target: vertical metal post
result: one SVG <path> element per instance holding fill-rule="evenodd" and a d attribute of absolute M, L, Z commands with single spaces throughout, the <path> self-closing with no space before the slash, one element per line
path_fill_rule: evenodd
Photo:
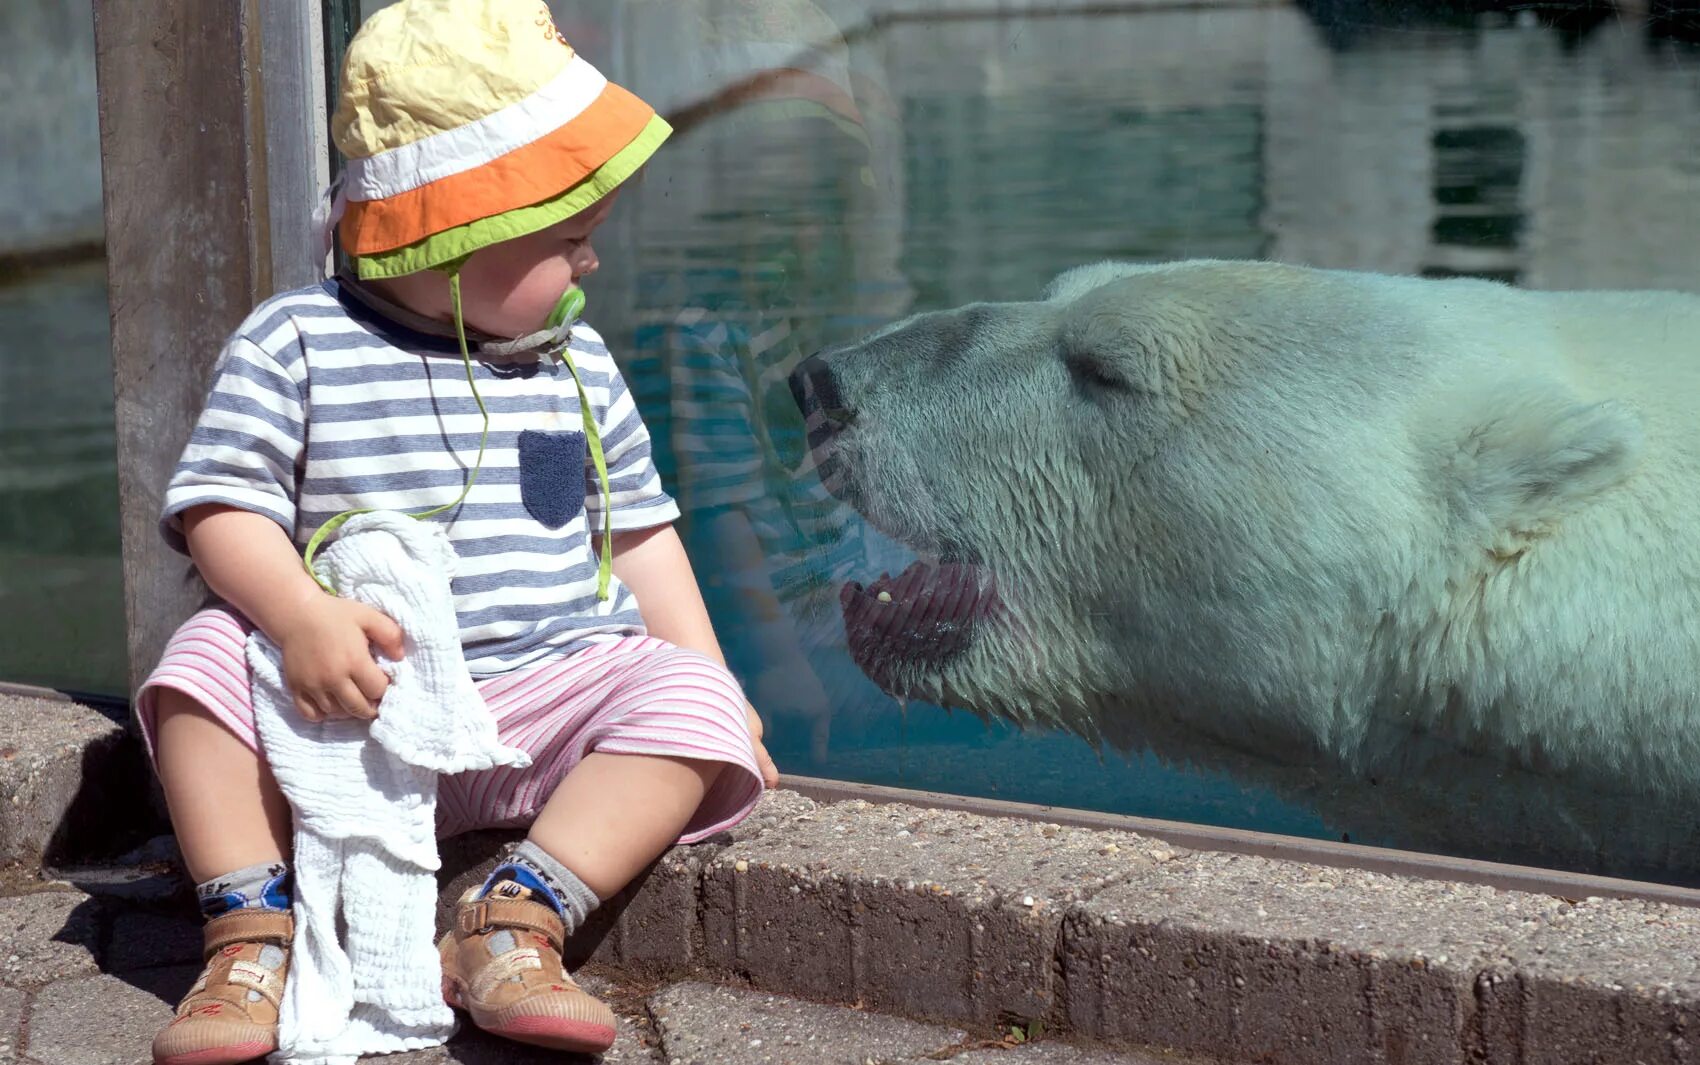
<path fill-rule="evenodd" d="M 320 236 L 312 223 L 312 212 L 329 180 L 328 126 L 326 120 L 326 75 L 323 60 L 321 11 L 318 5 L 300 0 L 262 4 L 260 32 L 264 47 L 260 70 L 262 94 L 272 284 L 277 292 L 316 282 L 321 256 Z"/>
<path fill-rule="evenodd" d="M 188 562 L 167 550 L 156 529 L 163 490 L 205 396 L 211 369 L 224 338 L 277 283 L 297 284 L 310 268 L 300 209 L 310 210 L 310 143 L 298 131 L 301 109 L 319 107 L 317 92 L 303 95 L 290 86 L 319 42 L 301 39 L 300 24 L 285 10 L 302 4 L 249 0 L 94 0 L 96 49 L 115 394 L 123 559 L 132 691 L 153 664 L 171 631 L 205 595 Z M 276 77 L 262 77 L 261 33 L 269 26 L 280 35 L 266 44 L 265 63 L 277 63 Z M 273 240 L 274 219 L 287 239 Z M 264 89 L 275 86 L 269 114 Z"/>

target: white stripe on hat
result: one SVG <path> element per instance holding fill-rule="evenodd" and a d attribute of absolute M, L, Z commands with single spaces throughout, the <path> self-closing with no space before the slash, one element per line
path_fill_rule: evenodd
<path fill-rule="evenodd" d="M 365 158 L 348 159 L 343 188 L 350 201 L 378 200 L 410 191 L 437 180 L 484 165 L 553 132 L 586 111 L 607 86 L 607 79 L 590 63 L 575 55 L 560 73 L 525 98 L 477 120 Z"/>

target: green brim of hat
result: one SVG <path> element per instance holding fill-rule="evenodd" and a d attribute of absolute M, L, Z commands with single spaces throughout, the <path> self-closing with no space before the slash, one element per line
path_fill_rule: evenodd
<path fill-rule="evenodd" d="M 401 248 L 356 258 L 357 276 L 364 280 L 391 278 L 458 263 L 480 249 L 545 229 L 594 205 L 634 174 L 672 133 L 670 125 L 657 114 L 631 142 L 585 178 L 558 195 L 542 201 L 448 229 Z"/>

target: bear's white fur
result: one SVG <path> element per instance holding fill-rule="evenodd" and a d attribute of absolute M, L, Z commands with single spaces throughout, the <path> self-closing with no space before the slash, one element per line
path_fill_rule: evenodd
<path fill-rule="evenodd" d="M 1317 764 L 1358 777 L 1455 772 L 1462 756 L 1487 780 L 1504 767 L 1616 792 L 1700 792 L 1700 298 L 1673 292 L 1529 292 L 1479 280 L 1426 280 L 1255 263 L 1199 261 L 1160 265 L 1098 264 L 1062 274 L 1038 300 L 921 314 L 823 357 L 850 416 L 821 456 L 828 481 L 878 526 L 919 549 L 977 563 L 1001 606 L 977 606 L 970 646 L 939 661 L 898 651 L 876 678 L 898 692 L 1205 762 L 1224 749 L 1277 765 Z"/>

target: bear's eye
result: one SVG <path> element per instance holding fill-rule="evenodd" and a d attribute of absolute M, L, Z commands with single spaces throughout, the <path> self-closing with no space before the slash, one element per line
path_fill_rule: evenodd
<path fill-rule="evenodd" d="M 1076 385 L 1094 391 L 1128 392 L 1128 382 L 1113 369 L 1102 362 L 1089 356 L 1074 355 L 1067 360 L 1067 368 Z"/>

